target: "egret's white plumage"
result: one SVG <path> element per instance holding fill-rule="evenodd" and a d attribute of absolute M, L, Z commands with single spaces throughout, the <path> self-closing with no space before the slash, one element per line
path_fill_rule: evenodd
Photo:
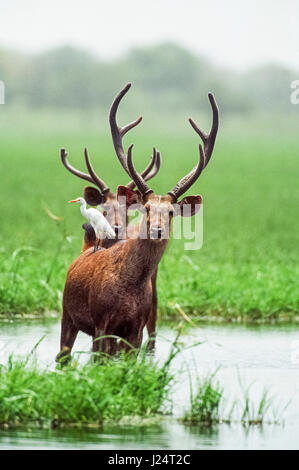
<path fill-rule="evenodd" d="M 116 234 L 104 216 L 98 209 L 92 208 L 87 209 L 86 205 L 86 201 L 81 197 L 75 199 L 68 202 L 76 202 L 80 204 L 80 210 L 82 215 L 86 218 L 93 228 L 95 232 L 97 239 L 101 239 L 106 237 L 109 238 L 115 238 Z"/>

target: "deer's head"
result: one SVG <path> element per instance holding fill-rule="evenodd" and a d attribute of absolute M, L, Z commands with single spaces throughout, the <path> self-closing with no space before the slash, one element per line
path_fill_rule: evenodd
<path fill-rule="evenodd" d="M 176 215 L 187 216 L 192 216 L 196 214 L 200 208 L 202 201 L 201 195 L 188 196 L 181 198 L 188 189 L 195 183 L 210 160 L 213 151 L 219 123 L 218 108 L 213 95 L 210 92 L 208 96 L 210 101 L 213 113 L 213 119 L 211 129 L 209 134 L 204 133 L 195 123 L 191 118 L 189 120 L 190 124 L 202 140 L 203 146 L 199 143 L 199 160 L 197 165 L 185 176 L 165 195 L 156 195 L 146 182 L 142 175 L 138 174 L 132 162 L 132 151 L 133 145 L 130 145 L 127 154 L 127 166 L 133 180 L 138 188 L 140 195 L 140 201 L 144 209 L 143 223 L 143 228 L 146 232 L 146 238 L 156 239 L 169 238 L 170 229 L 172 220 Z M 118 188 L 118 196 L 125 197 L 129 202 L 130 194 L 123 185 Z"/>

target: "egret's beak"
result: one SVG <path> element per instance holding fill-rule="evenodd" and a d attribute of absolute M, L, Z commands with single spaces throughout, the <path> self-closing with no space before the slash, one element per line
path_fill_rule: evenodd
<path fill-rule="evenodd" d="M 74 203 L 79 201 L 79 199 L 77 199 L 68 201 L 70 203 Z"/>

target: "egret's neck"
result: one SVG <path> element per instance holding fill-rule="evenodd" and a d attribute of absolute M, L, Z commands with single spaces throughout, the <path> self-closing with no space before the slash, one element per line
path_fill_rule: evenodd
<path fill-rule="evenodd" d="M 80 209 L 81 213 L 85 218 L 86 214 L 86 201 L 82 201 L 81 203 L 80 201 Z"/>

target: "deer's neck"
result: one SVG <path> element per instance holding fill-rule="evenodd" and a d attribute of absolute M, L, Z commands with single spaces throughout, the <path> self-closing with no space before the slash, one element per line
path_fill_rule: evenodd
<path fill-rule="evenodd" d="M 134 240 L 129 240 L 127 243 L 127 252 L 126 261 L 124 265 L 124 270 L 126 274 L 126 279 L 129 284 L 135 284 L 139 286 L 146 282 L 151 278 L 157 267 L 162 257 L 167 245 L 168 239 L 155 240 L 147 239 L 140 239 L 138 238 Z"/>

